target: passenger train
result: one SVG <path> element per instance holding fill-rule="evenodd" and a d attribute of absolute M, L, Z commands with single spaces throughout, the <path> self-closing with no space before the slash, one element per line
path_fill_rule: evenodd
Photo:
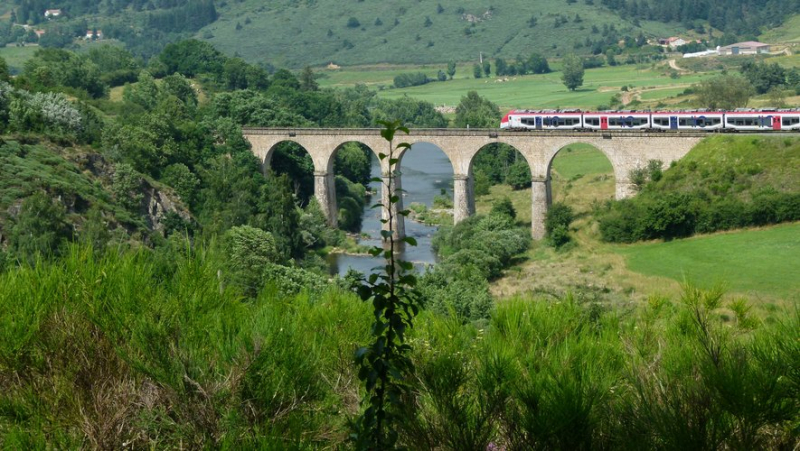
<path fill-rule="evenodd" d="M 501 129 L 516 130 L 568 130 L 597 131 L 601 130 L 676 131 L 684 130 L 718 132 L 761 131 L 800 131 L 800 110 L 790 109 L 738 109 L 734 111 L 710 111 L 704 110 L 682 111 L 616 111 L 584 112 L 580 110 L 512 110 L 504 116 L 501 122 Z"/>

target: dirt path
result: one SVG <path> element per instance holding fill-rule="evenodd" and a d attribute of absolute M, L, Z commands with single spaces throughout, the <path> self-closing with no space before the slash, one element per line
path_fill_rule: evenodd
<path fill-rule="evenodd" d="M 689 72 L 689 71 L 678 66 L 675 59 L 668 60 L 669 67 L 681 73 L 685 73 Z"/>

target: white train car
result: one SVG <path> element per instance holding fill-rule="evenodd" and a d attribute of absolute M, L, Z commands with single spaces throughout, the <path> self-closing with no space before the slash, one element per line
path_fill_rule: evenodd
<path fill-rule="evenodd" d="M 738 131 L 779 131 L 784 130 L 789 131 L 796 130 L 800 130 L 800 111 L 794 110 L 737 110 L 737 111 L 725 113 L 725 128 Z"/>
<path fill-rule="evenodd" d="M 592 130 L 645 130 L 651 128 L 651 122 L 650 113 L 645 112 L 625 111 L 617 112 L 589 112 L 583 113 L 583 125 L 585 129 Z"/>
<path fill-rule="evenodd" d="M 792 131 L 800 131 L 800 110 L 785 110 L 783 111 L 777 111 L 775 114 L 776 117 L 780 119 L 781 130 Z"/>
<path fill-rule="evenodd" d="M 583 128 L 582 119 L 582 113 L 578 111 L 536 110 L 512 110 L 501 120 L 501 128 L 512 129 L 551 130 L 574 130 Z"/>
<path fill-rule="evenodd" d="M 724 116 L 724 112 L 687 111 L 683 112 L 666 112 L 660 111 L 651 113 L 652 121 L 652 128 L 656 130 L 688 130 L 717 131 L 721 130 L 725 127 Z"/>

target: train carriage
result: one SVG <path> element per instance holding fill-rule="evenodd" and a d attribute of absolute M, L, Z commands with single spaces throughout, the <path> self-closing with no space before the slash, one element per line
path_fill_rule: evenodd
<path fill-rule="evenodd" d="M 650 113 L 642 112 L 587 112 L 583 114 L 583 120 L 584 128 L 590 130 L 642 130 L 651 128 L 650 121 Z"/>
<path fill-rule="evenodd" d="M 506 115 L 501 123 L 501 128 L 543 130 L 573 130 L 582 128 L 582 113 L 575 111 L 537 110 L 513 110 Z"/>
<path fill-rule="evenodd" d="M 781 130 L 792 131 L 800 131 L 800 111 L 796 110 L 792 110 L 788 111 L 779 111 L 774 114 L 780 121 Z"/>
<path fill-rule="evenodd" d="M 750 110 L 748 111 L 737 111 L 725 113 L 725 128 L 738 131 L 762 131 L 775 130 L 773 131 L 800 129 L 800 120 L 795 124 L 795 120 L 800 114 L 796 111 L 780 111 Z M 785 121 L 786 127 L 783 126 Z"/>
<path fill-rule="evenodd" d="M 651 114 L 652 119 L 653 129 L 658 130 L 703 130 L 710 131 L 721 130 L 725 127 L 724 120 L 724 112 L 718 112 L 690 111 L 688 112 L 655 112 Z"/>

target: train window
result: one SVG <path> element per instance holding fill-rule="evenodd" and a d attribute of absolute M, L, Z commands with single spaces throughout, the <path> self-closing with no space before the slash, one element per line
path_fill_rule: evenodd
<path fill-rule="evenodd" d="M 679 126 L 685 126 L 689 125 L 687 119 L 685 118 L 680 118 L 678 122 Z"/>
<path fill-rule="evenodd" d="M 665 126 L 669 126 L 669 118 L 654 118 L 653 121 L 654 125 Z"/>
<path fill-rule="evenodd" d="M 785 126 L 789 126 L 797 124 L 800 124 L 800 118 L 788 118 L 784 117 L 782 120 L 782 125 Z"/>
<path fill-rule="evenodd" d="M 586 118 L 585 121 L 587 125 L 599 126 L 600 125 L 600 121 L 599 118 Z"/>

